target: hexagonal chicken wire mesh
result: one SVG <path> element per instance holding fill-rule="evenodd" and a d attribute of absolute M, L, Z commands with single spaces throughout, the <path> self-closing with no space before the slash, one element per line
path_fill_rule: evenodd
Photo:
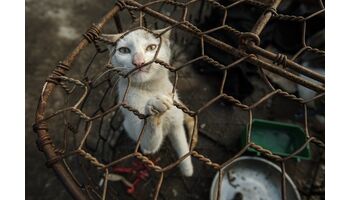
<path fill-rule="evenodd" d="M 286 200 L 286 171 L 290 168 L 290 173 L 303 178 L 295 178 L 299 190 L 304 197 L 324 197 L 324 183 L 315 184 L 323 159 L 324 147 L 323 136 L 309 130 L 310 103 L 322 101 L 325 93 L 324 75 L 308 66 L 313 59 L 324 60 L 324 51 L 310 45 L 310 27 L 315 30 L 314 19 L 324 17 L 324 6 L 322 1 L 308 1 L 302 6 L 295 8 L 295 12 L 282 14 L 286 7 L 296 7 L 290 2 L 280 4 L 282 0 L 268 1 L 240 0 L 236 1 L 195 0 L 189 1 L 156 0 L 142 4 L 132 0 L 120 0 L 100 21 L 89 28 L 77 46 L 66 59 L 57 65 L 44 84 L 37 111 L 34 130 L 38 135 L 38 147 L 48 157 L 47 166 L 52 168 L 75 199 L 202 199 L 208 197 L 208 189 L 215 172 L 219 173 L 218 187 L 220 187 L 224 169 L 245 153 L 249 148 L 254 149 L 267 159 L 279 164 L 281 169 L 281 198 Z M 173 37 L 173 62 L 167 63 L 155 57 L 152 61 L 168 69 L 173 83 L 172 95 L 177 89 L 184 103 L 173 101 L 175 106 L 194 119 L 199 135 L 193 134 L 190 139 L 190 151 L 179 159 L 175 158 L 166 141 L 160 152 L 154 155 L 143 155 L 139 149 L 142 130 L 136 144 L 124 136 L 120 108 L 124 108 L 135 114 L 146 125 L 148 116 L 123 101 L 129 89 L 125 90 L 124 96 L 118 97 L 115 87 L 119 79 L 129 79 L 133 72 L 125 74 L 112 67 L 106 51 L 101 44 L 105 42 L 100 36 L 108 22 L 115 23 L 118 32 L 125 30 L 124 35 L 136 29 L 143 29 L 161 37 L 152 31 L 160 27 L 168 27 L 163 33 L 171 30 Z M 281 156 L 253 142 L 251 138 L 253 116 L 269 117 L 260 110 L 272 109 L 275 101 L 285 102 L 296 110 L 284 120 L 298 124 L 303 124 L 305 133 L 305 142 L 287 156 Z M 177 174 L 176 166 L 189 155 L 195 160 L 195 177 L 185 178 Z M 231 76 L 239 72 L 246 79 L 249 74 L 254 74 L 254 92 L 244 95 L 246 88 L 230 89 L 231 84 L 244 84 L 236 80 L 241 76 Z M 288 83 L 295 88 L 302 86 L 315 92 L 309 100 L 295 95 L 292 90 L 280 84 L 277 79 Z M 311 144 L 312 160 L 307 164 L 293 162 L 293 157 Z M 219 140 L 228 138 L 236 141 L 244 125 L 248 125 L 247 142 L 242 148 L 234 142 L 228 144 Z M 295 27 L 297 35 L 292 35 L 296 40 L 289 40 L 272 41 L 271 38 L 291 36 L 284 33 L 272 34 L 286 26 Z M 49 102 L 52 95 L 63 96 L 64 102 Z M 78 57 L 92 58 L 88 63 L 83 63 Z M 216 128 L 222 135 L 214 136 Z M 216 198 L 221 199 L 219 189 Z M 271 47 L 270 43 L 275 43 L 275 48 Z M 117 174 L 127 174 L 126 178 Z M 288 45 L 295 45 L 288 49 Z M 306 10 L 305 5 L 311 8 Z M 306 172 L 294 172 L 299 170 Z"/>

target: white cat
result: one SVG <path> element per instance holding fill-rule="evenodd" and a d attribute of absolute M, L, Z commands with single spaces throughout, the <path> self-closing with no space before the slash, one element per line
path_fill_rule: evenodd
<path fill-rule="evenodd" d="M 126 34 L 104 34 L 100 37 L 111 42 L 118 42 L 114 45 L 109 45 L 109 49 L 112 66 L 120 70 L 125 74 L 133 70 L 137 70 L 130 74 L 130 85 L 125 100 L 128 105 L 147 115 L 151 115 L 147 120 L 143 136 L 140 141 L 140 147 L 143 153 L 148 154 L 156 153 L 160 148 L 166 136 L 169 136 L 172 145 L 180 158 L 189 152 L 189 146 L 187 142 L 184 124 L 187 125 L 186 129 L 192 133 L 194 123 L 192 118 L 187 116 L 179 109 L 174 106 L 172 96 L 173 85 L 170 81 L 168 71 L 162 66 L 154 62 L 147 65 L 143 65 L 153 60 L 159 47 L 158 59 L 163 61 L 169 63 L 171 57 L 170 42 L 170 30 L 160 36 L 162 41 L 160 46 L 160 38 L 153 34 L 143 29 L 137 29 Z M 136 142 L 143 126 L 143 121 L 127 109 L 122 108 L 122 112 L 124 116 L 123 126 L 130 137 Z M 180 169 L 185 176 L 192 176 L 193 172 L 193 167 L 190 155 L 180 163 Z M 118 95 L 122 98 L 129 82 L 126 78 L 122 78 L 118 84 Z M 174 101 L 181 102 L 175 92 Z M 155 33 L 160 34 L 163 30 L 156 30 Z"/>

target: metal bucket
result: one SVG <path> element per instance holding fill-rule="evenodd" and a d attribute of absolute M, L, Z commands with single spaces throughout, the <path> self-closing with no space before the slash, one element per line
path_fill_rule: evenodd
<path fill-rule="evenodd" d="M 223 170 L 223 174 L 221 187 L 220 200 L 282 200 L 282 188 L 281 190 L 282 174 L 281 169 L 275 164 L 265 159 L 257 157 L 244 156 L 244 157 L 239 158 L 232 163 Z M 296 187 L 289 176 L 286 173 L 286 196 L 288 200 L 301 200 L 300 196 Z M 219 172 L 215 177 L 213 181 L 210 193 L 210 199 L 215 200 L 217 196 L 217 187 Z"/>

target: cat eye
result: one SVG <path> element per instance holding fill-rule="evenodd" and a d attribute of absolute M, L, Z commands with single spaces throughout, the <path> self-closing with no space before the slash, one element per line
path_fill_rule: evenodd
<path fill-rule="evenodd" d="M 120 47 L 118 50 L 119 52 L 125 54 L 130 53 L 130 49 L 126 47 Z"/>
<path fill-rule="evenodd" d="M 146 51 L 152 51 L 156 49 L 157 45 L 153 44 L 152 44 L 148 46 L 147 45 Z"/>

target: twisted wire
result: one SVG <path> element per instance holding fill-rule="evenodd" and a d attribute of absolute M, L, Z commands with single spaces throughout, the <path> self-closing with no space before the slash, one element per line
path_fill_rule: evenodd
<path fill-rule="evenodd" d="M 92 24 L 90 28 L 86 31 L 87 32 L 83 34 L 83 37 L 90 43 L 94 42 L 96 38 L 100 35 L 101 31 L 99 27 L 94 24 Z"/>
<path fill-rule="evenodd" d="M 192 151 L 191 154 L 194 157 L 200 160 L 201 161 L 202 161 L 207 165 L 213 167 L 215 169 L 220 169 L 220 165 L 211 161 L 210 159 L 201 154 L 196 151 Z"/>

